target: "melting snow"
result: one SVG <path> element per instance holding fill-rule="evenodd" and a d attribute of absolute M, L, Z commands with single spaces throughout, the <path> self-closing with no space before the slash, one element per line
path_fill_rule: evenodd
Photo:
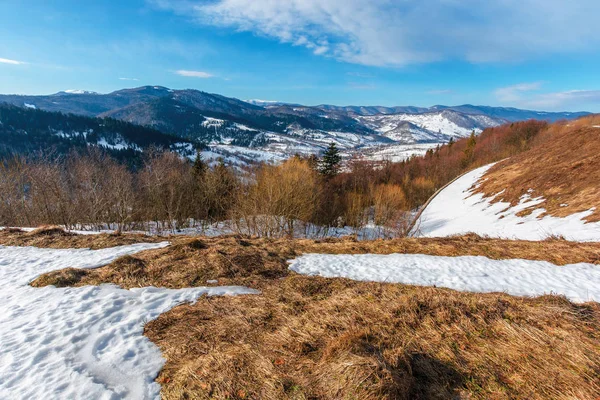
<path fill-rule="evenodd" d="M 356 280 L 443 287 L 457 290 L 475 292 L 503 292 L 518 296 L 537 296 L 547 294 L 564 295 L 574 302 L 600 301 L 600 269 L 598 265 L 584 263 L 559 266 L 543 261 L 534 261 L 518 259 L 502 260 L 493 260 L 479 256 L 446 257 L 415 254 L 367 255 L 341 255 L 307 254 L 288 262 L 291 270 L 306 275 L 317 275 L 325 277 L 341 277 Z"/>
<path fill-rule="evenodd" d="M 144 250 L 163 247 L 169 243 L 154 244 L 137 244 L 94 251 L 86 249 L 53 250 L 28 247 L 0 247 L 0 398 L 5 399 L 112 399 L 122 398 L 141 399 L 159 399 L 160 386 L 154 380 L 164 363 L 160 350 L 143 335 L 143 325 L 180 303 L 194 301 L 202 295 L 222 295 L 255 294 L 256 290 L 240 287 L 205 287 L 175 290 L 152 288 L 121 289 L 113 285 L 90 286 L 78 288 L 32 288 L 27 284 L 39 274 L 67 267 L 94 268 L 109 263 L 118 257 Z"/>
<path fill-rule="evenodd" d="M 539 217 L 545 212 L 545 208 L 537 208 L 530 214 L 524 217 L 516 216 L 519 212 L 533 206 L 537 206 L 545 201 L 542 197 L 533 198 L 527 194 L 522 197 L 520 203 L 513 207 L 507 202 L 501 202 L 491 203 L 492 198 L 485 198 L 481 193 L 473 194 L 472 188 L 483 176 L 492 165 L 488 165 L 469 172 L 450 185 L 435 197 L 422 214 L 416 229 L 413 233 L 419 236 L 434 237 L 440 237 L 470 233 L 474 233 L 484 236 L 512 239 L 533 240 L 542 240 L 553 235 L 562 236 L 571 241 L 600 241 L 600 223 L 586 223 L 585 218 L 594 212 L 594 208 L 562 218 L 550 216 Z"/>

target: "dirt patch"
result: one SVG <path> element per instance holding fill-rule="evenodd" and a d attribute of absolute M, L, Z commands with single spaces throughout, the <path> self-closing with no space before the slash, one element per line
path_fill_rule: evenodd
<path fill-rule="evenodd" d="M 147 325 L 145 334 L 159 346 L 167 362 L 158 378 L 164 399 L 522 399 L 596 399 L 600 392 L 600 308 L 595 304 L 578 306 L 560 298 L 550 297 L 529 300 L 494 294 L 468 294 L 449 290 L 299 276 L 295 275 L 263 287 L 263 295 L 228 298 L 203 298 L 197 304 L 177 307 Z"/>
<path fill-rule="evenodd" d="M 519 215 L 527 215 L 537 208 L 546 208 L 546 215 L 565 217 L 574 213 L 583 212 L 595 208 L 592 214 L 585 219 L 589 222 L 600 222 L 600 191 L 598 187 L 600 180 L 600 130 L 594 126 L 600 125 L 600 116 L 596 115 L 574 121 L 554 123 L 537 136 L 531 149 L 494 166 L 486 173 L 477 191 L 489 196 L 502 192 L 492 202 L 502 201 L 507 202 L 514 206 L 520 202 L 521 196 L 542 197 L 546 200 L 541 204 L 526 210 Z"/>
<path fill-rule="evenodd" d="M 0 245 L 9 246 L 32 246 L 42 248 L 52 248 L 56 249 L 69 248 L 84 248 L 99 249 L 138 243 L 152 243 L 169 240 L 163 237 L 154 237 L 141 234 L 111 234 L 105 233 L 99 234 L 83 235 L 65 231 L 64 229 L 54 226 L 44 226 L 29 232 L 16 228 L 8 228 L 0 230 Z"/>

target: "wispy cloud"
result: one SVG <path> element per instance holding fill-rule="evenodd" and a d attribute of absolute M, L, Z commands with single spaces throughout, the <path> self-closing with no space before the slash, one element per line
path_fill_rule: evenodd
<path fill-rule="evenodd" d="M 117 78 L 120 80 L 127 81 L 139 81 L 139 79 L 137 78 L 132 78 L 122 77 Z"/>
<path fill-rule="evenodd" d="M 374 84 L 366 83 L 353 82 L 349 82 L 348 85 L 348 86 L 353 89 L 366 90 L 370 90 L 375 89 L 378 87 Z"/>
<path fill-rule="evenodd" d="M 437 89 L 433 90 L 430 90 L 426 92 L 426 94 L 435 95 L 453 94 L 453 90 L 447 89 Z"/>
<path fill-rule="evenodd" d="M 0 63 L 6 64 L 17 65 L 24 65 L 29 63 L 27 63 L 22 61 L 12 60 L 13 59 L 0 58 Z"/>
<path fill-rule="evenodd" d="M 176 73 L 175 74 L 186 77 L 203 78 L 205 79 L 214 77 L 215 76 L 211 74 L 203 71 L 187 70 L 178 70 L 174 72 Z"/>
<path fill-rule="evenodd" d="M 555 92 L 542 92 L 542 82 L 532 82 L 530 83 L 522 83 L 497 89 L 494 93 L 497 99 L 503 103 L 508 105 L 512 105 L 524 108 L 528 108 L 542 110 L 561 110 L 594 105 L 600 105 L 600 90 L 571 90 Z"/>
<path fill-rule="evenodd" d="M 567 91 L 547 93 L 538 95 L 530 99 L 526 99 L 522 101 L 525 106 L 536 109 L 553 110 L 572 109 L 595 105 L 596 107 L 600 106 L 600 90 L 571 90 Z"/>
<path fill-rule="evenodd" d="M 512 61 L 559 53 L 595 51 L 600 44 L 600 37 L 596 31 L 596 19 L 600 11 L 600 3 L 596 0 L 578 0 L 576 7 L 562 0 L 507 0 L 483 2 L 479 0 L 424 0 L 418 1 L 352 0 L 147 0 L 151 5 L 187 16 L 201 24 L 228 27 L 241 31 L 246 31 L 293 45 L 306 47 L 316 54 L 358 64 L 382 66 L 395 66 L 452 59 L 461 59 L 474 62 Z"/>
<path fill-rule="evenodd" d="M 502 88 L 496 89 L 494 93 L 497 98 L 502 102 L 510 103 L 518 101 L 522 99 L 523 94 L 529 92 L 536 91 L 540 89 L 542 84 L 541 82 L 532 82 L 528 83 L 521 83 Z"/>

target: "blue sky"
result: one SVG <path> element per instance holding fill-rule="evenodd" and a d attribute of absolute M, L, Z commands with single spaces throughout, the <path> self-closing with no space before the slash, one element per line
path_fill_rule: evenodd
<path fill-rule="evenodd" d="M 546 110 L 584 110 L 600 112 L 600 38 L 597 32 L 598 0 L 575 0 L 568 3 L 562 0 L 419 0 L 123 0 L 119 1 L 41 0 L 2 0 L 0 9 L 0 93 L 47 94 L 66 89 L 85 89 L 104 93 L 126 87 L 161 85 L 173 88 L 193 88 L 243 99 L 275 100 L 308 104 L 400 105 L 471 104 L 497 105 Z"/>

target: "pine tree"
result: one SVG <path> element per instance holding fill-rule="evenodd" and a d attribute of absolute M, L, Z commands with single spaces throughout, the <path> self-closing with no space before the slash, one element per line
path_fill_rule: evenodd
<path fill-rule="evenodd" d="M 455 142 L 453 137 L 451 137 L 448 143 L 449 150 L 450 149 L 451 149 Z"/>
<path fill-rule="evenodd" d="M 202 177 L 205 173 L 208 167 L 206 163 L 202 158 L 201 153 L 200 151 L 196 151 L 196 156 L 194 161 L 193 168 L 194 172 L 197 177 Z"/>
<path fill-rule="evenodd" d="M 462 168 L 466 168 L 467 167 L 473 162 L 474 156 L 474 152 L 477 141 L 476 138 L 475 133 L 473 130 L 467 142 L 466 147 L 464 151 L 464 155 L 462 161 L 461 159 L 461 164 Z"/>
<path fill-rule="evenodd" d="M 335 176 L 339 172 L 339 168 L 341 160 L 341 157 L 336 145 L 333 141 L 328 147 L 323 156 L 320 168 L 320 173 L 326 177 L 331 177 Z"/>

